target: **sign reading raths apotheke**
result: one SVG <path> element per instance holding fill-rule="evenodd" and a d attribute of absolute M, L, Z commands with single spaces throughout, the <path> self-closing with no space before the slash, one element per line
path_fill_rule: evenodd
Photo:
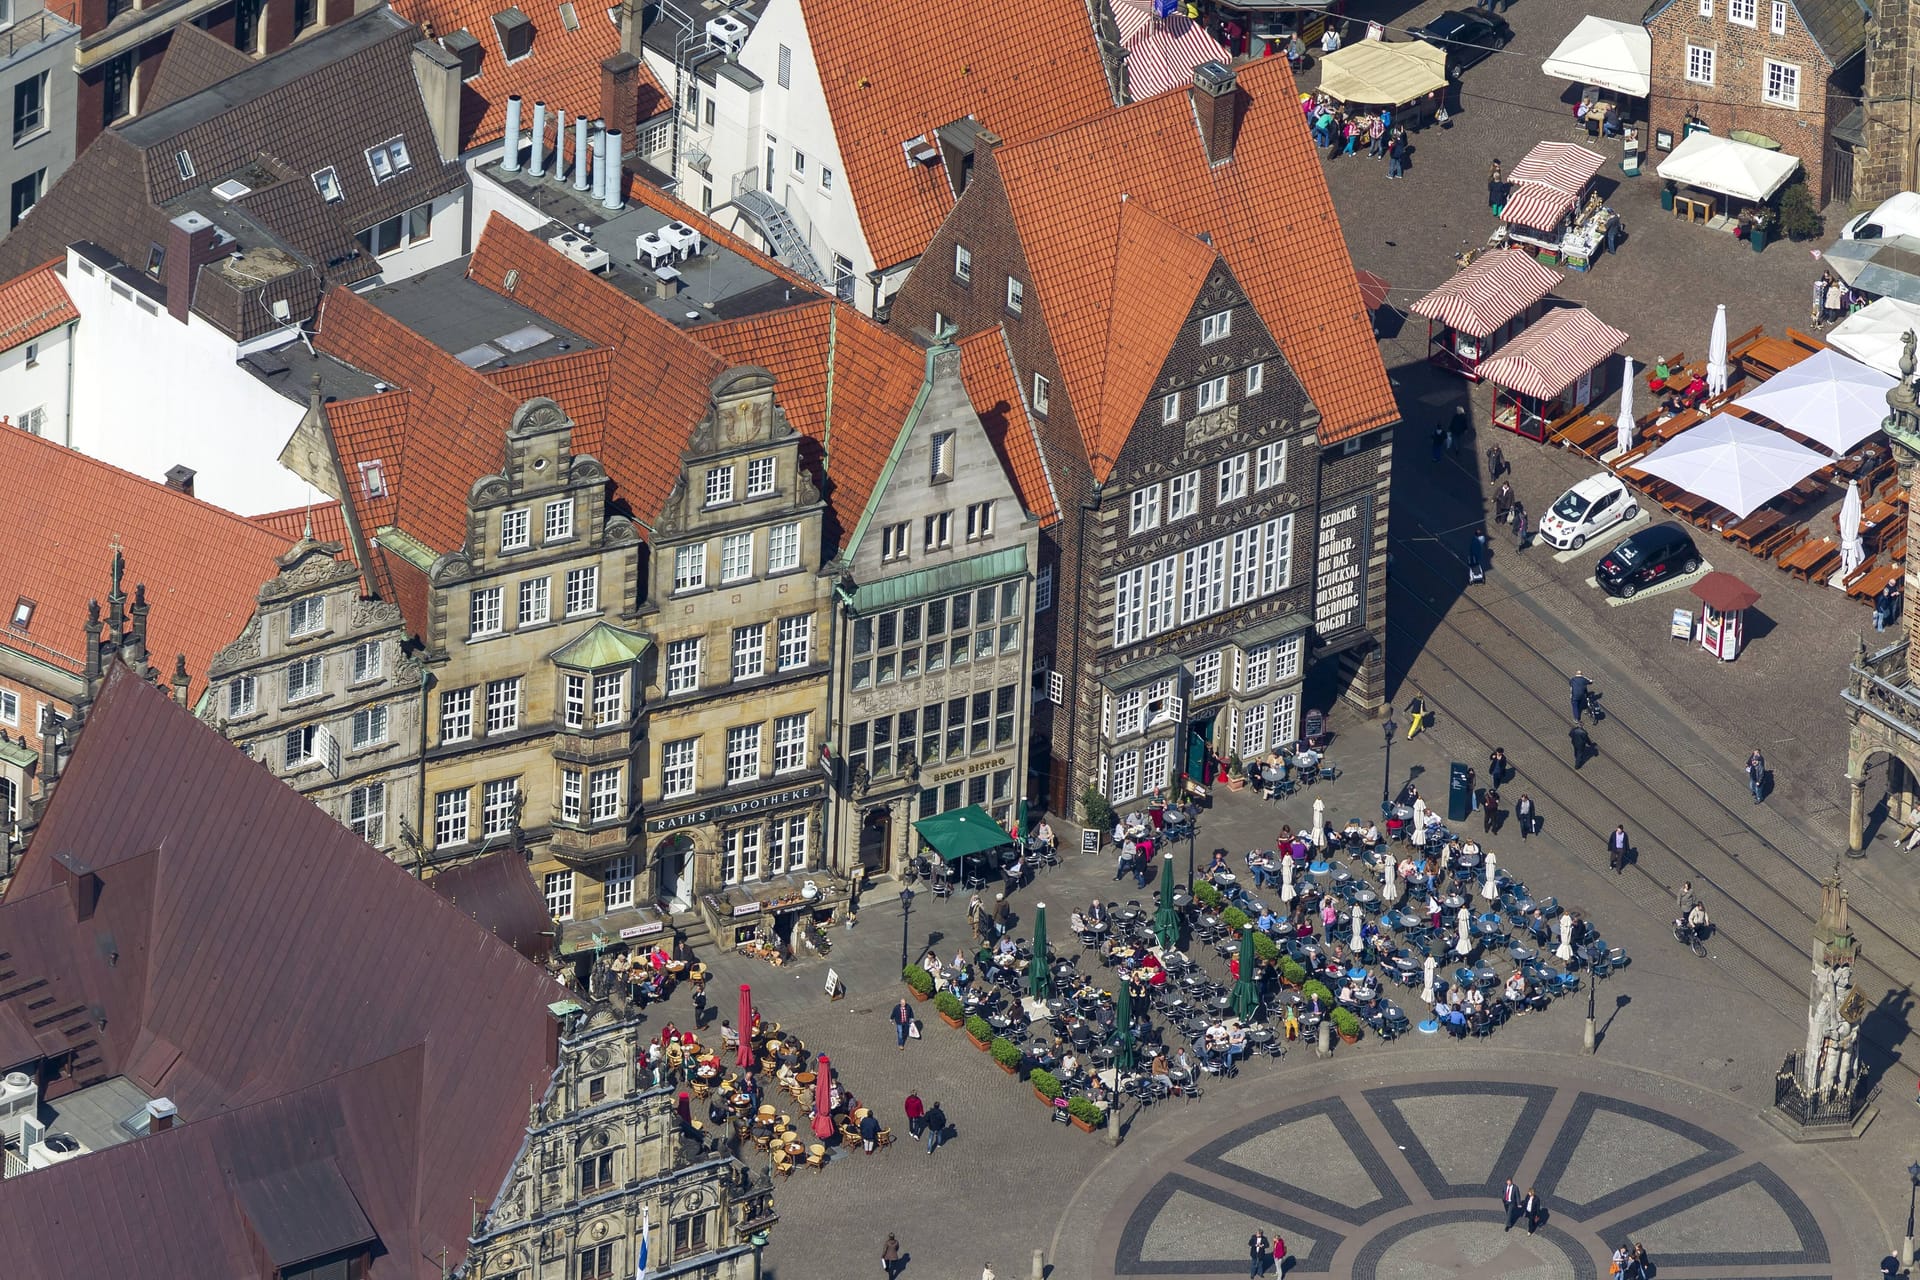
<path fill-rule="evenodd" d="M 649 832 L 656 834 L 738 816 L 780 806 L 804 802 L 818 798 L 826 790 L 823 783 L 811 784 L 770 792 L 703 808 L 679 813 L 648 821 L 646 827 Z"/>
<path fill-rule="evenodd" d="M 1317 529 L 1314 627 L 1322 642 L 1330 641 L 1353 629 L 1365 626 L 1366 568 L 1371 548 L 1371 523 L 1372 495 L 1364 495 L 1320 514 Z"/>

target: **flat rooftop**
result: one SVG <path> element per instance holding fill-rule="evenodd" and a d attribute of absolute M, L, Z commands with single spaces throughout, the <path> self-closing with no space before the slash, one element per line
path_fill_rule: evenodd
<path fill-rule="evenodd" d="M 370 375 L 332 356 L 313 350 L 304 339 L 295 338 L 277 347 L 248 354 L 239 361 L 240 367 L 289 400 L 303 405 L 308 401 L 316 374 L 320 380 L 320 391 L 323 402 L 357 399 L 373 395 L 382 389 L 377 380 Z"/>
<path fill-rule="evenodd" d="M 401 281 L 376 288 L 363 295 L 368 302 L 475 370 L 499 369 L 595 346 L 591 341 L 467 278 L 468 258 L 462 257 Z"/>
<path fill-rule="evenodd" d="M 91 1151 L 97 1151 L 145 1136 L 147 1117 L 145 1109 L 151 1097 L 126 1077 L 114 1077 L 50 1102 L 42 1102 L 40 1112 L 49 1133 L 64 1133 L 72 1135 Z"/>

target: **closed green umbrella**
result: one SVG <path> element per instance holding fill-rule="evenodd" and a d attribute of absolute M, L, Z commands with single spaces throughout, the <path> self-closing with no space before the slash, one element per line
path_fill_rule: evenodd
<path fill-rule="evenodd" d="M 1130 988 L 1123 982 L 1118 987 L 1115 1018 L 1116 1032 L 1116 1047 L 1115 1066 L 1120 1071 L 1132 1070 L 1136 1066 L 1138 1054 L 1133 1032 Z"/>
<path fill-rule="evenodd" d="M 1028 994 L 1035 999 L 1045 999 L 1050 993 L 1050 966 L 1046 930 L 1046 911 L 1044 903 L 1037 903 L 1036 908 L 1033 941 L 1033 954 L 1028 970 Z"/>
<path fill-rule="evenodd" d="M 1243 928 L 1241 933 L 1239 959 L 1239 976 L 1234 985 L 1231 997 L 1233 1012 L 1244 1021 L 1251 1021 L 1258 1011 L 1259 1001 L 1258 989 L 1254 979 L 1255 954 L 1252 927 Z"/>
<path fill-rule="evenodd" d="M 1179 933 L 1179 917 L 1173 902 L 1175 887 L 1173 861 L 1171 857 L 1163 857 L 1163 873 L 1160 886 L 1158 906 L 1154 921 L 1154 928 L 1157 940 L 1163 948 L 1172 948 L 1177 945 Z"/>

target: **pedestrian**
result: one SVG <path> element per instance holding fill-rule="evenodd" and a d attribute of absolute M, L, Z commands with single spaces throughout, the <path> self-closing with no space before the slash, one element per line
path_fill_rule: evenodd
<path fill-rule="evenodd" d="M 1609 254 L 1617 253 L 1617 242 L 1623 230 L 1622 221 L 1618 215 L 1610 213 L 1607 217 L 1605 235 L 1606 249 Z M 1614 119 L 1613 113 L 1609 112 L 1609 119 Z"/>
<path fill-rule="evenodd" d="M 1494 509 L 1497 523 L 1506 523 L 1512 508 L 1517 499 L 1510 483 L 1503 481 L 1496 493 L 1494 499 Z"/>
<path fill-rule="evenodd" d="M 1569 681 L 1572 718 L 1577 724 L 1581 721 L 1586 707 L 1587 697 L 1590 687 L 1590 682 L 1582 670 L 1577 669 Z"/>
<path fill-rule="evenodd" d="M 1540 1221 L 1542 1211 L 1542 1207 L 1534 1189 L 1530 1186 L 1523 1203 L 1523 1211 L 1526 1217 L 1529 1236 L 1533 1235 Z"/>
<path fill-rule="evenodd" d="M 996 929 L 996 936 L 1005 933 L 1010 926 L 1011 916 L 1011 910 L 1005 899 L 1004 893 L 997 893 L 993 913 L 993 918 Z"/>
<path fill-rule="evenodd" d="M 1766 767 L 1763 755 L 1757 747 L 1751 752 L 1746 765 L 1746 771 L 1753 800 L 1757 804 L 1762 802 L 1764 794 L 1766 777 Z"/>
<path fill-rule="evenodd" d="M 1616 825 L 1615 829 L 1608 835 L 1607 844 L 1610 868 L 1618 874 L 1622 873 L 1629 857 L 1631 848 L 1629 837 L 1623 825 Z"/>
<path fill-rule="evenodd" d="M 907 1121 L 911 1137 L 917 1141 L 922 1137 L 925 1126 L 925 1104 L 916 1092 L 910 1092 L 903 1103 L 903 1112 Z"/>
<path fill-rule="evenodd" d="M 1446 430 L 1446 451 L 1453 455 L 1469 433 L 1469 425 L 1465 407 L 1456 404 Z"/>
<path fill-rule="evenodd" d="M 981 1280 L 996 1280 L 996 1277 L 989 1263 L 983 1269 Z"/>
<path fill-rule="evenodd" d="M 1272 1257 L 1276 1276 L 1285 1277 L 1287 1256 L 1285 1242 L 1277 1230 L 1272 1237 Z"/>
<path fill-rule="evenodd" d="M 1652 1273 L 1651 1263 L 1643 1244 L 1637 1242 L 1632 1245 L 1629 1260 L 1633 1280 L 1648 1280 Z"/>
<path fill-rule="evenodd" d="M 1845 293 L 1838 280 L 1829 280 L 1825 301 L 1825 307 L 1829 324 L 1836 321 L 1845 313 Z"/>
<path fill-rule="evenodd" d="M 1690 881 L 1685 881 L 1676 892 L 1676 906 L 1677 914 L 1683 918 L 1688 915 L 1692 908 L 1698 901 Z"/>
<path fill-rule="evenodd" d="M 1514 810 L 1519 829 L 1520 838 L 1524 841 L 1533 833 L 1537 819 L 1535 805 L 1529 794 L 1523 793 L 1517 801 Z"/>
<path fill-rule="evenodd" d="M 932 1106 L 925 1111 L 924 1116 L 927 1138 L 927 1153 L 930 1155 L 944 1142 L 947 1118 L 937 1099 Z"/>
<path fill-rule="evenodd" d="M 902 1052 L 905 1048 L 905 1042 L 914 1019 L 912 1009 L 905 997 L 902 997 L 890 1015 L 896 1030 L 897 1048 Z"/>
<path fill-rule="evenodd" d="M 1502 1193 L 1502 1202 L 1505 1213 L 1505 1231 L 1510 1231 L 1520 1212 L 1520 1194 L 1513 1180 L 1509 1177 L 1505 1181 Z"/>
<path fill-rule="evenodd" d="M 1403 178 L 1408 149 L 1404 127 L 1395 125 L 1388 146 L 1388 180 Z"/>
<path fill-rule="evenodd" d="M 1496 786 L 1505 781 L 1510 772 L 1510 765 L 1504 749 L 1496 747 L 1489 755 L 1489 783 Z"/>
<path fill-rule="evenodd" d="M 1477 528 L 1471 541 L 1470 563 L 1476 567 L 1484 566 L 1489 541 L 1484 528 Z"/>
<path fill-rule="evenodd" d="M 1333 53 L 1341 47 L 1341 38 L 1335 22 L 1329 18 L 1326 25 L 1321 44 L 1323 55 Z"/>
<path fill-rule="evenodd" d="M 1517 501 L 1514 505 L 1512 517 L 1517 550 L 1524 550 L 1529 540 L 1529 530 L 1527 514 L 1524 505 Z"/>
<path fill-rule="evenodd" d="M 1482 801 L 1483 823 L 1483 832 L 1492 833 L 1497 827 L 1501 801 L 1498 790 L 1490 786 L 1486 790 Z"/>
<path fill-rule="evenodd" d="M 1505 188 L 1500 160 L 1496 157 L 1492 163 L 1487 183 L 1487 195 L 1490 211 L 1497 216 L 1504 205 Z"/>
<path fill-rule="evenodd" d="M 1575 770 L 1579 770 L 1595 747 L 1584 725 L 1577 723 L 1570 728 L 1569 734 Z"/>
<path fill-rule="evenodd" d="M 901 1248 L 894 1233 L 889 1233 L 884 1243 L 881 1258 L 887 1280 L 896 1280 L 900 1270 Z"/>
<path fill-rule="evenodd" d="M 1429 713 L 1423 696 L 1416 694 L 1406 706 L 1405 713 L 1409 718 L 1407 735 L 1408 740 L 1417 735 L 1426 724 Z"/>
<path fill-rule="evenodd" d="M 1271 1245 L 1263 1230 L 1257 1230 L 1249 1240 L 1248 1245 L 1250 1253 L 1250 1267 L 1249 1276 L 1254 1279 L 1263 1275 L 1271 1255 Z"/>
<path fill-rule="evenodd" d="M 1436 425 L 1432 431 L 1430 441 L 1432 462 L 1439 463 L 1443 459 L 1446 439 L 1444 426 Z"/>
<path fill-rule="evenodd" d="M 880 1127 L 876 1116 L 870 1110 L 860 1119 L 858 1129 L 865 1153 L 871 1154 L 875 1151 Z"/>
<path fill-rule="evenodd" d="M 1486 451 L 1486 457 L 1488 472 L 1490 480 L 1499 480 L 1508 467 L 1502 451 L 1498 443 L 1493 443 Z"/>

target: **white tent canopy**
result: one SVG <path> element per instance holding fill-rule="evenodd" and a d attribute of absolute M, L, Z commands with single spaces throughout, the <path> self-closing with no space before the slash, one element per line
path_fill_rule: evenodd
<path fill-rule="evenodd" d="M 1770 198 L 1801 167 L 1798 157 L 1698 131 L 1686 137 L 1655 169 L 1661 178 L 1756 203 Z"/>
<path fill-rule="evenodd" d="M 1840 456 L 1878 429 L 1887 412 L 1885 396 L 1896 379 L 1826 348 L 1781 371 L 1759 387 L 1735 401 L 1737 406 L 1760 414 L 1816 442 Z"/>
<path fill-rule="evenodd" d="M 1605 88 L 1634 98 L 1649 95 L 1652 53 L 1650 32 L 1641 24 L 1620 22 L 1589 15 L 1585 16 L 1542 65 L 1547 76 Z"/>
<path fill-rule="evenodd" d="M 1920 305 L 1886 297 L 1877 300 L 1834 327 L 1827 335 L 1829 346 L 1892 378 L 1898 376 L 1903 335 L 1910 330 L 1920 333 Z"/>
<path fill-rule="evenodd" d="M 1741 518 L 1829 463 L 1829 459 L 1767 428 L 1723 413 L 1684 432 L 1634 465 L 1642 472 L 1667 481 L 1722 506 Z"/>

